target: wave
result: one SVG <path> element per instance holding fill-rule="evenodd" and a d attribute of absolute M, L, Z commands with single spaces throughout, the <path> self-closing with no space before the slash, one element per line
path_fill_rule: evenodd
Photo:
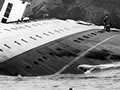
<path fill-rule="evenodd" d="M 80 70 L 84 71 L 84 74 L 86 74 L 99 71 L 105 70 L 108 69 L 106 70 L 111 69 L 113 69 L 120 68 L 120 62 L 114 62 L 116 63 L 104 64 L 94 65 L 90 65 L 86 64 L 78 65 L 77 69 Z"/>
<path fill-rule="evenodd" d="M 34 76 L 30 77 L 24 76 L 26 77 L 22 76 L 10 76 L 0 75 L 0 80 L 3 81 L 24 81 L 39 80 L 56 80 L 54 81 L 58 80 L 62 80 L 60 79 L 65 80 L 74 80 L 89 79 L 96 79 L 105 78 L 109 78 L 120 77 L 120 71 L 119 73 L 120 66 L 120 62 L 115 62 L 117 63 L 105 64 L 95 65 L 91 65 L 83 64 L 78 66 L 78 69 L 82 69 L 79 67 L 82 67 L 87 68 L 87 72 L 86 70 L 84 74 L 68 74 L 70 73 L 66 74 L 62 74 L 54 75 L 56 74 L 51 75 L 41 76 Z M 90 69 L 94 68 L 93 69 L 93 70 Z"/>

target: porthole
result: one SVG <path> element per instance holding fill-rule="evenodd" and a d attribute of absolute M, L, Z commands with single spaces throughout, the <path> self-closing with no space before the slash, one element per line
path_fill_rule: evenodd
<path fill-rule="evenodd" d="M 54 30 L 56 32 L 60 33 L 60 31 Z"/>
<path fill-rule="evenodd" d="M 49 53 L 49 55 L 53 56 L 54 54 L 53 53 Z"/>
<path fill-rule="evenodd" d="M 26 68 L 31 70 L 31 67 L 27 65 Z"/>
<path fill-rule="evenodd" d="M 90 34 L 95 35 L 96 35 L 98 34 L 92 33 Z"/>
<path fill-rule="evenodd" d="M 19 42 L 15 41 L 14 41 L 16 44 L 21 45 Z"/>
<path fill-rule="evenodd" d="M 30 36 L 31 39 L 36 40 L 36 39 Z"/>
<path fill-rule="evenodd" d="M 39 23 L 37 23 L 37 25 L 42 25 Z"/>
<path fill-rule="evenodd" d="M 49 32 L 47 33 L 53 34 L 55 33 Z"/>
<path fill-rule="evenodd" d="M 41 38 L 43 38 L 41 36 L 37 35 L 35 36 Z"/>
<path fill-rule="evenodd" d="M 55 50 L 62 51 L 60 50 L 62 49 L 58 48 Z"/>
<path fill-rule="evenodd" d="M 25 27 L 31 28 L 31 26 L 25 25 Z"/>
<path fill-rule="evenodd" d="M 19 29 L 26 29 L 24 27 L 20 26 L 19 25 Z"/>
<path fill-rule="evenodd" d="M 65 30 L 59 29 L 60 31 L 64 31 Z"/>
<path fill-rule="evenodd" d="M 38 59 L 38 61 L 43 62 L 45 62 L 41 59 Z"/>
<path fill-rule="evenodd" d="M 76 40 L 72 40 L 75 42 L 80 43 L 80 41 Z"/>
<path fill-rule="evenodd" d="M 10 49 L 12 48 L 6 44 L 4 44 L 4 46 Z"/>
<path fill-rule="evenodd" d="M 23 39 L 20 40 L 26 43 L 27 43 L 29 42 Z"/>
<path fill-rule="evenodd" d="M 38 25 L 32 24 L 32 26 L 36 26 Z"/>
<path fill-rule="evenodd" d="M 90 34 L 86 34 L 91 37 L 93 36 Z"/>
<path fill-rule="evenodd" d="M 43 33 L 44 35 L 49 36 L 49 34 Z"/>
<path fill-rule="evenodd" d="M 85 38 L 90 38 L 87 36 L 82 36 Z"/>
<path fill-rule="evenodd" d="M 63 29 L 69 30 L 71 29 L 65 28 Z"/>
<path fill-rule="evenodd" d="M 17 30 L 16 28 L 12 28 L 10 29 Z"/>
<path fill-rule="evenodd" d="M 43 59 L 49 59 L 47 57 L 43 56 Z"/>
<path fill-rule="evenodd" d="M 33 63 L 37 65 L 39 65 L 39 63 L 35 61 Z"/>
<path fill-rule="evenodd" d="M 84 39 L 82 38 L 78 38 L 78 40 L 80 40 L 84 41 Z"/>
<path fill-rule="evenodd" d="M 4 52 L 2 51 L 4 50 L 0 49 L 1 52 Z"/>
<path fill-rule="evenodd" d="M 3 30 L 7 31 L 11 31 L 12 30 L 6 29 Z"/>

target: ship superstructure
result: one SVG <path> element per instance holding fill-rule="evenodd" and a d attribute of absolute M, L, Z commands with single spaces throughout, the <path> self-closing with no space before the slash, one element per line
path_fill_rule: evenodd
<path fill-rule="evenodd" d="M 1 28 L 0 33 L 0 74 L 11 75 L 17 75 L 19 74 L 25 76 L 47 75 L 58 73 L 83 73 L 76 68 L 80 64 L 90 63 L 90 62 L 95 64 L 102 63 L 104 63 L 101 61 L 95 62 L 90 59 L 83 57 L 87 54 L 87 50 L 88 50 L 92 51 L 93 49 L 98 50 L 102 50 L 104 49 L 104 45 L 98 48 L 92 46 L 99 44 L 104 40 L 108 41 L 106 40 L 112 36 L 114 36 L 112 38 L 117 35 L 119 35 L 119 32 L 114 31 L 110 32 L 102 32 L 103 27 L 97 26 L 93 24 L 78 24 L 76 21 L 72 20 L 63 20 L 55 19 L 35 21 L 23 22 L 5 24 L 6 22 L 18 20 L 18 19 L 23 18 L 22 17 L 25 7 L 27 4 L 26 2 L 24 3 L 24 8 L 22 13 L 17 17 L 13 19 L 11 18 L 13 14 L 10 13 L 10 17 L 8 14 L 8 19 L 5 14 L 7 10 L 5 7 L 9 8 L 12 4 L 12 8 L 16 3 L 21 5 L 20 8 L 23 4 L 20 0 L 6 0 L 3 11 L 4 11 L 4 15 L 2 11 L 1 18 L 1 22 L 3 22 L 3 23 L 0 24 Z M 3 18 L 7 20 L 4 21 Z M 111 47 L 115 47 L 113 46 L 111 45 Z"/>
<path fill-rule="evenodd" d="M 19 0 L 5 0 L 0 13 L 0 22 L 4 23 L 9 22 L 20 20 L 21 20 L 22 16 L 23 16 L 24 12 L 25 9 L 27 4 L 29 3 L 27 2 L 23 3 L 23 1 Z"/>

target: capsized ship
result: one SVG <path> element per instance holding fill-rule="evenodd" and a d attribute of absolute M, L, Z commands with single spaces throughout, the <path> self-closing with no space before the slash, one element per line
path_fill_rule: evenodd
<path fill-rule="evenodd" d="M 1 23 L 0 24 L 0 74 L 5 75 L 10 75 L 14 76 L 15 75 L 30 76 L 47 75 L 65 73 L 73 73 L 75 74 L 84 72 L 84 70 L 80 70 L 76 68 L 82 64 L 88 64 L 95 65 L 104 63 L 109 63 L 113 61 L 114 60 L 119 61 L 120 57 L 119 54 L 120 50 L 119 45 L 120 39 L 119 34 L 120 34 L 118 30 L 114 30 L 114 29 L 109 32 L 104 32 L 102 26 L 97 26 L 93 24 L 86 23 L 81 21 L 77 22 L 73 20 L 62 20 L 56 19 L 44 20 L 40 20 L 24 22 L 14 22 L 21 19 L 23 15 L 25 9 L 28 2 L 24 2 L 20 0 L 5 0 L 2 8 L 0 14 L 0 19 Z M 13 22 L 15 23 L 7 23 L 9 22 Z"/>

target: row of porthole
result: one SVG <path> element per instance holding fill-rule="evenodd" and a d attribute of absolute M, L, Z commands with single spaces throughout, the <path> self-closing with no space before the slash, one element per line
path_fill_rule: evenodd
<path fill-rule="evenodd" d="M 21 27 L 12 28 L 10 29 L 17 30 L 22 28 L 25 29 L 25 27 L 31 28 L 31 26 L 27 25 L 24 26 L 26 27 L 19 26 Z M 68 28 L 64 28 L 64 30 L 60 29 L 59 28 L 59 32 L 58 30 L 53 30 L 56 32 L 60 33 L 60 31 L 69 30 Z M 9 29 L 3 29 L 6 31 L 12 31 Z M 33 24 L 34 26 L 36 25 L 34 24 Z M 52 34 L 54 33 L 49 33 Z M 40 23 L 39 25 L 41 25 Z"/>
<path fill-rule="evenodd" d="M 39 61 L 38 63 L 37 61 L 33 61 L 33 62 L 35 65 L 39 65 L 39 62 L 40 62 L 44 63 L 43 62 L 45 61 L 39 58 L 38 61 Z M 31 69 L 33 68 L 31 66 L 27 65 L 26 64 L 26 69 L 32 70 Z M 49 55 L 54 56 L 54 54 L 50 52 Z M 80 38 L 79 39 L 83 41 L 86 39 Z M 43 59 L 47 59 L 47 57 L 43 56 Z M 57 48 L 57 50 L 62 50 L 59 48 Z M 18 73 L 15 73 L 15 75 L 18 75 Z M 92 34 L 93 34 L 93 33 L 92 32 Z M 95 35 L 95 34 L 94 33 L 94 35 Z"/>
<path fill-rule="evenodd" d="M 54 34 L 53 32 L 47 32 L 49 33 L 48 35 L 47 33 L 43 33 L 43 35 L 49 36 L 49 34 Z M 65 31 L 63 29 L 59 29 L 59 32 L 58 30 L 54 30 L 55 32 L 60 33 L 60 31 Z M 6 44 L 4 44 L 4 46 L 10 49 L 12 48 Z M 17 41 L 15 41 L 13 42 L 19 45 L 20 45 L 22 44 Z M 29 42 L 23 39 L 20 40 L 26 43 L 27 43 Z M 36 40 L 37 40 L 37 39 L 31 36 L 30 37 L 31 39 Z M 37 36 L 35 37 L 42 38 L 42 37 L 38 35 L 34 35 Z M 70 29 L 67 28 L 63 28 L 68 30 Z M 1 52 L 4 52 L 2 51 L 4 50 L 0 49 Z"/>
<path fill-rule="evenodd" d="M 39 62 L 40 62 L 44 63 L 42 62 L 45 62 L 43 60 L 39 58 L 38 61 L 39 61 L 38 63 L 37 61 L 33 61 L 33 62 L 35 65 L 39 65 Z M 32 68 L 30 66 L 26 65 L 26 68 L 31 70 Z"/>
<path fill-rule="evenodd" d="M 24 25 L 26 26 L 24 27 L 22 26 L 11 28 L 11 29 L 15 30 L 22 29 L 26 29 L 24 28 L 26 27 L 30 28 L 31 28 L 31 26 L 35 26 L 41 25 L 43 24 L 38 23 L 34 24 L 33 24 L 30 26 L 28 26 L 30 25 Z M 9 29 L 3 29 L 6 31 L 12 31 Z M 64 28 L 64 29 L 69 30 L 68 28 Z M 47 24 L 48 22 L 47 23 L 45 22 L 44 24 Z"/>
<path fill-rule="evenodd" d="M 25 27 L 29 28 L 31 28 L 31 26 L 27 25 L 24 26 L 26 27 L 21 26 L 12 28 L 10 29 L 16 30 L 21 29 L 25 29 Z M 42 25 L 38 23 L 36 24 L 32 24 L 32 26 Z M 9 29 L 3 29 L 6 31 L 12 31 Z"/>
<path fill-rule="evenodd" d="M 40 62 L 34 61 L 33 60 L 33 64 L 38 65 L 39 65 L 39 62 L 45 63 L 43 62 L 45 61 L 39 58 L 38 61 Z M 25 68 L 31 70 L 33 68 L 31 66 L 27 65 L 26 64 Z M 47 57 L 43 56 L 43 59 L 47 59 Z M 20 74 L 16 72 L 15 73 L 16 76 Z"/>
<path fill-rule="evenodd" d="M 83 38 L 79 38 L 81 37 L 77 38 L 77 40 L 73 40 L 74 42 L 81 43 L 79 42 L 81 41 L 85 41 L 84 37 L 85 38 L 88 39 L 89 38 L 93 36 L 93 35 L 97 35 L 98 34 L 95 34 L 99 32 L 94 32 L 96 33 L 91 33 L 86 35 L 88 36 L 84 35 Z M 80 41 L 79 41 L 79 40 L 80 40 Z"/>

